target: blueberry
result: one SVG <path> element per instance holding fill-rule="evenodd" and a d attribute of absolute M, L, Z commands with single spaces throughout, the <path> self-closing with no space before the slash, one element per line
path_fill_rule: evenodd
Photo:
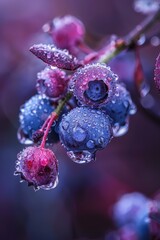
<path fill-rule="evenodd" d="M 67 115 L 63 116 L 62 120 L 59 126 L 59 133 L 61 141 L 64 146 L 67 150 L 70 157 L 76 162 L 82 163 L 91 161 L 94 157 L 95 152 L 99 149 L 103 149 L 110 142 L 112 135 L 112 131 L 110 122 L 109 117 L 99 110 L 85 107 L 77 107 L 70 111 Z"/>
<path fill-rule="evenodd" d="M 105 65 L 106 64 L 99 63 L 95 63 L 93 64 L 89 64 L 82 68 L 80 68 L 76 71 L 71 79 L 70 84 L 70 88 L 77 99 L 82 105 L 94 107 L 98 107 L 103 105 L 112 99 L 113 96 L 115 92 L 115 84 L 118 78 L 110 69 L 110 68 Z"/>
<path fill-rule="evenodd" d="M 113 124 L 115 124 L 117 123 L 122 126 L 125 125 L 127 117 L 131 114 L 134 114 L 135 112 L 135 107 L 131 99 L 130 93 L 127 91 L 124 85 L 116 84 L 116 90 L 114 95 L 111 101 L 105 104 L 106 105 L 101 108 L 105 111 L 105 113 L 109 115 L 112 119 Z"/>
<path fill-rule="evenodd" d="M 31 98 L 21 107 L 20 112 L 19 118 L 20 122 L 20 128 L 25 136 L 27 138 L 31 140 L 32 140 L 32 136 L 35 132 L 41 128 L 45 121 L 51 113 L 51 112 L 55 110 L 56 105 L 51 104 L 50 100 L 44 96 L 42 95 L 36 95 Z M 54 142 L 58 141 L 59 138 L 57 133 L 54 130 L 54 126 L 53 126 L 49 135 L 49 140 L 50 142 Z"/>

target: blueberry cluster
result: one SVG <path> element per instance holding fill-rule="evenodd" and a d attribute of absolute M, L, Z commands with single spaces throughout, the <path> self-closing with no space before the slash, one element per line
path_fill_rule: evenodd
<path fill-rule="evenodd" d="M 30 99 L 21 107 L 19 116 L 20 126 L 18 133 L 18 137 L 21 143 L 26 144 L 34 144 L 34 146 L 27 148 L 19 154 L 16 169 L 16 174 L 20 174 L 23 179 L 36 188 L 50 189 L 56 185 L 58 173 L 57 161 L 51 150 L 45 148 L 46 143 L 55 143 L 60 141 L 67 151 L 68 156 L 75 162 L 80 163 L 87 163 L 95 159 L 96 151 L 105 148 L 113 137 L 120 136 L 128 131 L 129 115 L 135 114 L 135 108 L 130 95 L 125 86 L 118 81 L 118 76 L 112 72 L 109 66 L 99 61 L 99 56 L 86 45 L 84 41 L 84 36 L 85 30 L 83 25 L 77 18 L 70 16 L 56 19 L 48 26 L 48 32 L 53 41 L 53 45 L 48 45 L 42 44 L 34 45 L 29 49 L 33 54 L 47 64 L 46 68 L 37 74 L 37 81 L 36 85 L 38 94 L 34 96 Z"/>

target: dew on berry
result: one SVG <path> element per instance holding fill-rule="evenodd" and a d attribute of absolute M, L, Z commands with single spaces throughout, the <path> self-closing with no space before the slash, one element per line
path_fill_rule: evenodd
<path fill-rule="evenodd" d="M 80 152 L 67 151 L 67 154 L 73 162 L 81 164 L 88 163 L 95 160 L 95 153 L 93 153 L 85 150 Z"/>
<path fill-rule="evenodd" d="M 40 147 L 32 146 L 34 147 L 28 147 L 21 152 L 17 155 L 16 170 L 15 175 L 20 175 L 22 179 L 26 181 L 35 188 L 35 190 L 41 189 L 48 190 L 55 188 L 58 183 L 58 165 L 57 160 L 54 154 L 51 150 L 42 148 Z"/>
<path fill-rule="evenodd" d="M 62 50 L 53 45 L 37 44 L 38 45 L 33 45 L 30 49 L 30 50 L 35 56 L 39 58 L 43 61 L 49 65 L 63 69 L 70 70 L 74 70 L 81 66 L 76 58 L 69 54 L 70 53 L 66 50 Z"/>
<path fill-rule="evenodd" d="M 129 115 L 131 115 L 135 114 L 136 110 L 136 107 L 132 101 L 131 97 L 125 86 L 120 84 L 116 84 L 116 89 L 115 94 L 113 97 L 112 101 L 109 102 L 105 104 L 102 108 L 103 111 L 110 116 L 112 124 L 113 130 L 113 135 L 116 137 L 124 135 L 128 130 L 129 122 Z"/>
<path fill-rule="evenodd" d="M 17 137 L 18 139 L 21 144 L 29 145 L 33 144 L 33 140 L 29 139 L 28 135 L 26 135 L 23 131 L 21 127 L 20 126 L 17 132 Z"/>
<path fill-rule="evenodd" d="M 112 130 L 110 120 L 111 119 L 100 110 L 84 107 L 77 107 L 72 110 L 66 115 L 63 116 L 61 122 L 59 126 L 59 135 L 62 143 L 69 153 L 68 155 L 76 162 L 76 157 L 78 158 L 77 162 L 81 161 L 85 162 L 89 162 L 89 160 L 79 160 L 83 158 L 88 159 L 93 159 L 92 155 L 99 149 L 104 149 L 110 141 L 112 137 Z"/>
<path fill-rule="evenodd" d="M 37 78 L 37 83 L 36 88 L 37 86 L 38 93 L 42 94 L 46 94 L 45 95 L 53 100 L 57 100 L 59 99 L 66 93 L 67 89 L 67 85 L 68 79 L 67 81 L 66 73 L 62 70 L 59 69 L 55 67 L 46 67 L 45 69 L 37 74 L 38 80 Z"/>
<path fill-rule="evenodd" d="M 114 74 L 105 64 L 95 63 L 93 64 L 89 64 L 84 67 L 77 70 L 71 79 L 70 84 L 70 88 L 73 93 L 79 102 L 83 105 L 95 107 L 98 107 L 102 105 L 111 100 L 115 92 L 115 84 L 117 80 L 117 75 Z"/>
<path fill-rule="evenodd" d="M 18 132 L 18 139 L 19 139 L 21 143 L 26 144 L 24 143 L 29 144 L 33 142 L 28 142 L 29 140 L 33 140 L 32 136 L 35 132 L 41 128 L 45 121 L 51 113 L 55 110 L 56 106 L 56 104 L 51 103 L 49 99 L 43 95 L 36 95 L 31 98 L 21 107 L 19 117 L 20 125 L 20 129 Z M 55 122 L 52 126 L 51 130 L 52 130 L 50 134 L 49 135 L 49 141 L 53 143 L 58 141 L 59 139 L 58 135 L 55 131 Z"/>

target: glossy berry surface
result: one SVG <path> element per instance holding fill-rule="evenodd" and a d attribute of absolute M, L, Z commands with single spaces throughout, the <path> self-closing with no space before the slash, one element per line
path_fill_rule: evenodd
<path fill-rule="evenodd" d="M 142 240 L 148 240 L 150 239 L 149 226 L 149 220 L 148 216 L 149 210 L 148 205 L 149 207 L 149 200 L 143 195 L 139 193 L 135 192 L 134 193 L 126 194 L 121 197 L 118 202 L 114 205 L 114 209 L 113 214 L 115 223 L 120 227 L 124 228 L 124 226 L 127 231 L 133 231 L 136 233 L 137 239 Z"/>
<path fill-rule="evenodd" d="M 33 185 L 36 191 L 40 188 L 47 190 L 54 188 L 57 185 L 58 181 L 58 169 L 57 160 L 54 154 L 51 150 L 39 147 L 33 146 L 35 147 L 28 147 L 18 154 L 17 159 L 16 166 L 16 170 L 15 174 L 17 175 L 20 174 L 22 179 L 27 181 L 29 185 Z"/>
<path fill-rule="evenodd" d="M 111 100 L 114 94 L 115 90 L 115 84 L 117 80 L 117 75 L 116 75 L 104 64 L 96 63 L 94 64 L 89 64 L 82 68 L 79 68 L 75 73 L 72 78 L 70 83 L 71 89 L 79 102 L 83 105 L 91 106 L 94 107 L 98 107 L 101 105 L 103 105 Z"/>
<path fill-rule="evenodd" d="M 56 46 L 52 45 L 40 44 L 36 44 L 38 45 L 33 45 L 30 49 L 31 52 L 37 57 L 49 65 L 60 68 L 61 69 L 70 70 L 74 70 L 81 66 L 81 64 L 79 64 L 78 60 L 70 54 L 69 53 L 66 49 L 64 50 L 58 49 Z"/>
<path fill-rule="evenodd" d="M 54 111 L 55 107 L 55 105 L 51 105 L 51 103 L 48 98 L 47 98 L 43 95 L 36 95 L 31 98 L 21 107 L 20 112 L 19 119 L 20 123 L 20 127 L 24 134 L 30 139 L 32 139 L 32 134 L 36 131 L 40 129 L 52 111 Z M 55 133 L 53 128 L 52 127 L 52 132 L 50 133 L 50 137 L 51 137 L 53 141 L 58 139 L 58 135 Z"/>
<path fill-rule="evenodd" d="M 38 77 L 36 88 L 37 86 L 38 93 L 43 94 L 44 94 L 48 97 L 54 100 L 55 98 L 56 100 L 62 97 L 65 93 L 67 89 L 67 80 L 66 73 L 63 71 L 55 67 L 49 68 L 51 67 L 47 67 L 42 71 L 37 74 L 37 78 Z"/>
<path fill-rule="evenodd" d="M 130 93 L 127 90 L 124 85 L 116 84 L 116 90 L 114 95 L 111 101 L 101 108 L 105 111 L 105 113 L 108 115 L 112 118 L 113 122 L 113 124 L 117 124 L 116 123 L 122 126 L 126 124 L 126 120 L 130 114 L 134 114 L 136 110 L 134 105 L 131 99 Z"/>
<path fill-rule="evenodd" d="M 98 110 L 85 107 L 77 107 L 70 111 L 67 115 L 63 117 L 61 122 L 59 126 L 59 133 L 61 141 L 64 146 L 67 150 L 69 155 L 73 161 L 81 163 L 89 162 L 94 159 L 94 154 L 98 149 L 102 149 L 107 146 L 111 139 L 112 135 L 112 131 L 110 122 L 109 117 L 102 112 Z"/>
<path fill-rule="evenodd" d="M 62 49 L 68 49 L 69 51 L 73 49 L 72 48 L 78 45 L 83 39 L 85 32 L 85 28 L 83 24 L 80 20 L 73 16 L 68 15 L 60 18 L 55 18 L 52 23 L 47 27 L 49 28 L 48 30 L 50 34 L 52 37 L 54 44 L 58 47 Z"/>

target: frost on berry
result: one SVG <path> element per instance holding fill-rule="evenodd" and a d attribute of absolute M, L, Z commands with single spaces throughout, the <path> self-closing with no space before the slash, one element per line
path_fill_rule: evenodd
<path fill-rule="evenodd" d="M 45 32 L 47 31 L 51 36 L 54 44 L 59 48 L 69 50 L 71 53 L 74 49 L 79 43 L 83 41 L 84 36 L 85 32 L 85 28 L 83 24 L 80 20 L 73 16 L 67 15 L 67 16 L 55 18 L 50 24 L 45 24 L 43 28 Z"/>
<path fill-rule="evenodd" d="M 29 185 L 33 185 L 34 189 L 36 190 L 40 189 L 49 190 L 56 187 L 58 183 L 58 165 L 57 160 L 54 154 L 51 150 L 39 147 L 33 146 L 35 147 L 28 147 L 18 154 L 17 158 L 15 175 L 21 175 L 21 179 L 27 181 Z"/>
<path fill-rule="evenodd" d="M 135 11 L 140 12 L 146 14 L 148 14 L 154 12 L 158 10 L 160 6 L 160 0 L 135 0 L 134 3 L 134 7 Z"/>
<path fill-rule="evenodd" d="M 66 73 L 62 70 L 59 69 L 55 67 L 46 67 L 45 69 L 37 74 L 37 84 L 36 86 L 39 94 L 44 94 L 48 97 L 54 100 L 58 100 L 60 98 L 66 93 L 68 82 L 66 75 Z"/>
<path fill-rule="evenodd" d="M 154 73 L 154 78 L 156 85 L 156 86 L 158 89 L 159 91 L 160 89 L 160 54 L 159 54 L 156 60 L 155 68 Z"/>
<path fill-rule="evenodd" d="M 20 127 L 18 133 L 18 138 L 21 143 L 26 144 L 31 144 L 34 137 L 33 136 L 34 133 L 41 128 L 45 121 L 51 113 L 55 110 L 56 104 L 52 105 L 48 98 L 43 95 L 35 95 L 26 102 L 20 109 L 19 119 L 20 123 Z M 58 135 L 54 130 L 54 126 L 52 126 L 51 131 L 49 135 L 48 141 L 54 143 L 52 142 L 56 142 L 59 138 Z M 41 136 L 43 135 L 42 133 Z"/>
<path fill-rule="evenodd" d="M 39 58 L 43 61 L 49 65 L 57 67 L 63 69 L 70 70 L 74 70 L 81 66 L 80 65 L 77 59 L 71 55 L 69 53 L 67 50 L 62 50 L 53 45 L 37 44 L 38 45 L 33 45 L 30 49 L 30 50 L 35 56 Z"/>
<path fill-rule="evenodd" d="M 63 116 L 62 120 L 59 126 L 59 133 L 61 141 L 64 146 L 67 150 L 69 157 L 74 161 L 80 163 L 85 163 L 89 162 L 94 159 L 95 152 L 99 149 L 105 148 L 110 141 L 112 136 L 112 131 L 110 122 L 109 117 L 102 112 L 98 110 L 85 107 L 77 107 L 72 110 L 65 116 Z"/>
<path fill-rule="evenodd" d="M 86 105 L 94 107 L 98 107 L 105 104 L 107 102 L 111 100 L 114 94 L 115 90 L 115 84 L 118 78 L 111 70 L 109 70 L 111 69 L 104 64 L 97 63 L 93 63 L 95 64 L 89 64 L 84 67 L 77 70 L 71 79 L 70 86 L 70 87 L 78 101 L 83 105 Z"/>
<path fill-rule="evenodd" d="M 129 119 L 129 115 L 132 115 L 136 113 L 136 107 L 132 101 L 130 94 L 125 87 L 125 85 L 120 84 L 116 84 L 116 90 L 114 95 L 111 101 L 105 104 L 102 108 L 103 111 L 108 115 L 109 115 L 112 121 L 113 131 L 114 136 L 116 137 L 124 135 L 128 130 Z"/>

